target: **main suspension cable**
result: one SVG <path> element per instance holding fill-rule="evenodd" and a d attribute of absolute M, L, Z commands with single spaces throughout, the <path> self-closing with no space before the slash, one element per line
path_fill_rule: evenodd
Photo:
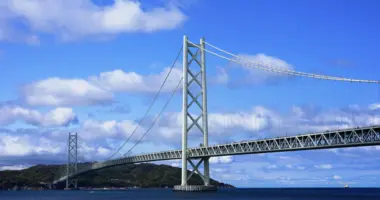
<path fill-rule="evenodd" d="M 174 95 L 178 89 L 183 79 L 183 76 L 178 83 L 176 87 L 172 92 L 172 93 L 168 100 L 163 107 L 152 123 L 151 125 L 138 141 L 135 144 L 135 145 L 130 148 L 127 153 L 124 154 L 124 156 L 128 155 L 142 140 L 147 134 L 155 124 L 156 122 L 159 118 L 163 112 L 169 104 Z"/>
<path fill-rule="evenodd" d="M 290 75 L 295 76 L 299 76 L 317 79 L 327 80 L 344 81 L 348 82 L 367 83 L 371 83 L 380 84 L 380 81 L 374 80 L 368 80 L 354 79 L 341 77 L 337 77 L 317 74 L 308 73 L 291 70 L 282 68 L 274 67 L 270 65 L 265 64 L 249 60 L 245 58 L 229 52 L 213 45 L 205 42 L 207 45 L 219 51 L 229 55 L 235 58 L 236 59 L 229 58 L 227 57 L 214 52 L 208 49 L 203 48 L 200 46 L 189 41 L 190 44 L 203 50 L 213 55 L 232 62 L 243 65 L 247 65 L 247 66 L 256 68 L 262 70 L 277 73 Z M 247 63 L 245 63 L 241 61 L 245 61 Z"/>
<path fill-rule="evenodd" d="M 176 63 L 178 59 L 181 54 L 183 48 L 181 48 L 176 57 L 171 67 L 164 80 L 154 98 L 144 115 L 137 125 L 134 130 L 124 142 L 117 150 L 117 151 L 110 156 L 107 160 L 109 160 L 113 157 L 118 153 L 119 153 L 122 148 L 124 147 L 134 134 L 141 125 L 142 123 L 145 119 L 156 101 L 164 86 L 170 74 Z"/>

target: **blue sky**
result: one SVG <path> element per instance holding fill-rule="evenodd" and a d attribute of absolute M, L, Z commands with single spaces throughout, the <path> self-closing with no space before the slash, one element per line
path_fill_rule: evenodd
<path fill-rule="evenodd" d="M 143 115 L 180 48 L 184 33 L 195 43 L 203 36 L 210 43 L 251 60 L 284 68 L 306 72 L 362 79 L 377 80 L 380 69 L 377 59 L 380 44 L 378 14 L 380 2 L 368 0 L 364 1 L 322 0 L 318 1 L 242 0 L 237 2 L 212 0 L 206 1 L 174 1 L 82 0 L 30 1 L 9 0 L 0 2 L 0 69 L 2 75 L 0 81 L 0 169 L 16 169 L 40 163 L 64 163 L 65 142 L 69 131 L 77 131 L 80 136 L 80 150 L 83 161 L 106 159 L 129 136 Z M 308 79 L 272 74 L 233 64 L 207 53 L 210 142 L 212 144 L 338 128 L 380 124 L 380 86 Z M 340 187 L 347 183 L 354 186 L 378 186 L 380 177 L 378 147 L 268 154 L 217 158 L 212 160 L 212 177 L 242 187 Z M 175 95 L 167 110 L 141 144 L 132 150 L 134 154 L 179 148 L 181 132 L 181 95 Z M 181 59 L 169 78 L 169 83 L 146 121 L 123 150 L 124 154 L 139 139 L 162 107 L 181 75 Z M 199 134 L 190 135 L 190 144 L 199 144 Z M 164 163 L 179 166 L 177 160 Z"/>

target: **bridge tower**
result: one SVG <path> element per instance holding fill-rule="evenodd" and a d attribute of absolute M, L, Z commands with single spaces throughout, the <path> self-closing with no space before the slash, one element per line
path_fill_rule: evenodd
<path fill-rule="evenodd" d="M 200 44 L 196 46 L 189 42 L 186 34 L 183 39 L 183 109 L 182 107 L 183 117 L 182 144 L 182 162 L 181 181 L 181 185 L 175 186 L 173 190 L 180 191 L 193 191 L 216 190 L 215 186 L 210 185 L 209 166 L 209 157 L 201 158 L 195 165 L 192 160 L 188 158 L 187 149 L 188 151 L 188 134 L 191 129 L 198 129 L 203 135 L 203 141 L 202 146 L 208 146 L 208 130 L 207 107 L 207 87 L 206 76 L 205 53 L 204 49 L 205 47 L 204 38 L 200 38 Z M 202 178 L 204 185 L 188 185 L 188 181 L 195 172 Z M 188 177 L 187 166 L 188 162 L 192 166 L 193 170 Z M 202 162 L 204 170 L 203 175 L 198 169 Z M 201 103 L 199 102 L 198 98 L 202 96 Z M 201 126 L 199 123 L 201 118 Z"/>
<path fill-rule="evenodd" d="M 69 133 L 68 142 L 68 158 L 66 174 L 67 177 L 66 182 L 66 190 L 71 189 L 77 189 L 77 181 L 78 180 L 69 178 L 69 175 L 77 172 L 78 167 L 77 164 L 77 133 Z"/>

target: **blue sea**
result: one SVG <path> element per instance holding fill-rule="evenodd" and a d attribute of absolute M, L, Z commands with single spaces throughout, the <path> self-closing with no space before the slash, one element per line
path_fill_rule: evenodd
<path fill-rule="evenodd" d="M 0 199 L 3 200 L 72 200 L 109 200 L 134 199 L 138 200 L 147 199 L 163 199 L 168 200 L 181 199 L 192 200 L 190 199 L 203 200 L 218 200 L 235 199 L 274 200 L 380 200 L 380 188 L 333 188 L 325 189 L 320 188 L 316 189 L 222 189 L 216 192 L 194 193 L 174 192 L 170 189 L 134 189 L 122 191 L 65 191 L 61 190 L 45 191 L 0 191 Z"/>

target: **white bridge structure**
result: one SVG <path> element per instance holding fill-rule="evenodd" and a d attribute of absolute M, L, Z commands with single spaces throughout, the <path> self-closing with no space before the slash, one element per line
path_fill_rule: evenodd
<path fill-rule="evenodd" d="M 77 140 L 76 135 L 70 134 L 68 144 L 68 161 L 66 173 L 52 183 L 55 184 L 66 181 L 66 187 L 77 187 L 76 177 L 89 172 L 120 165 L 145 162 L 180 159 L 182 160 L 181 185 L 175 186 L 173 190 L 180 191 L 193 191 L 216 190 L 215 186 L 210 185 L 209 162 L 209 157 L 219 156 L 253 154 L 291 151 L 368 146 L 380 145 L 380 126 L 359 127 L 347 129 L 311 133 L 292 136 L 280 137 L 238 142 L 208 146 L 208 139 L 206 65 L 205 54 L 209 53 L 213 55 L 232 62 L 270 72 L 316 79 L 339 81 L 344 81 L 358 83 L 379 84 L 379 81 L 373 80 L 366 80 L 338 77 L 307 73 L 266 65 L 248 60 L 205 42 L 202 37 L 199 44 L 193 43 L 184 35 L 182 50 L 183 54 L 183 76 L 172 93 L 172 98 L 182 82 L 183 94 L 183 103 L 182 107 L 183 119 L 182 142 L 182 149 L 144 154 L 140 155 L 128 156 L 132 149 L 137 146 L 149 131 L 169 103 L 171 98 L 167 102 L 150 127 L 129 151 L 121 157 L 117 158 L 113 158 L 124 146 L 129 140 L 147 115 L 150 109 L 164 85 L 171 71 L 171 69 L 168 74 L 161 87 L 144 117 L 134 131 L 124 143 L 107 161 L 101 162 L 97 162 L 79 169 L 77 166 Z M 188 132 L 195 128 L 203 134 L 202 146 L 194 148 L 188 148 Z M 202 179 L 205 185 L 188 185 L 187 181 L 196 172 Z M 192 166 L 193 170 L 189 175 L 187 172 L 188 162 Z M 204 172 L 200 172 L 198 168 L 203 163 Z M 212 48 L 206 50 L 206 45 Z M 180 54 L 179 53 L 174 63 L 176 62 Z M 196 67 L 190 67 L 193 63 Z"/>

